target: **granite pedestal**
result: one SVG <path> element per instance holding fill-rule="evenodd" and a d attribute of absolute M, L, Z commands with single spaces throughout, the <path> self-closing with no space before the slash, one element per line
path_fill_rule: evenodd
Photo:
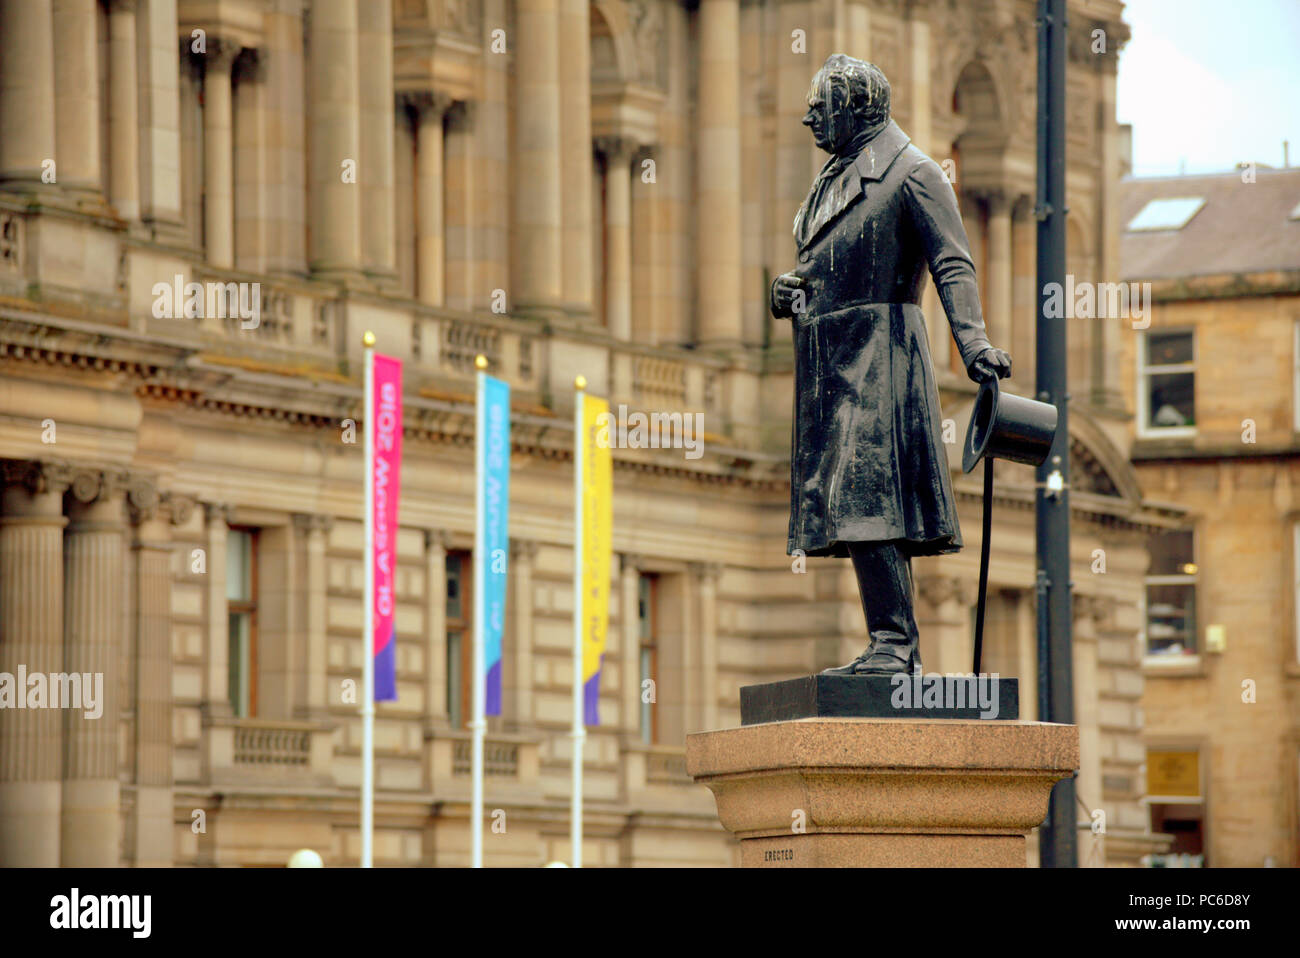
<path fill-rule="evenodd" d="M 721 824 L 740 839 L 742 867 L 1025 867 L 1027 833 L 1045 819 L 1053 783 L 1074 774 L 1079 764 L 1078 726 L 1012 720 L 816 717 L 765 723 L 688 735 L 686 751 L 687 773 L 713 791 Z"/>

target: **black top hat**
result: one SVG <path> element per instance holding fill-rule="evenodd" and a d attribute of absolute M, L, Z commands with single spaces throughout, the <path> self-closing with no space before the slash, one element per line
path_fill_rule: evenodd
<path fill-rule="evenodd" d="M 1014 395 L 1000 393 L 996 376 L 984 382 L 978 392 L 963 451 L 963 471 L 969 473 L 983 457 L 998 458 L 1038 466 L 1046 460 L 1053 442 L 1058 422 L 1058 409 L 1053 405 Z"/>

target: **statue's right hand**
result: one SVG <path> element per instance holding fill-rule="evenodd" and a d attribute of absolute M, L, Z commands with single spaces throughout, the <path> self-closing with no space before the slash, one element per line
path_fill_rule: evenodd
<path fill-rule="evenodd" d="M 771 291 L 771 306 L 773 315 L 778 318 L 790 318 L 797 312 L 802 312 L 806 307 L 806 282 L 792 271 L 778 276 L 773 283 Z"/>

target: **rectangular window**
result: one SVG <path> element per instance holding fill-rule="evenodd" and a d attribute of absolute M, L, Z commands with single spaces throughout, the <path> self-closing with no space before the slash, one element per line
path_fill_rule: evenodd
<path fill-rule="evenodd" d="M 1300 661 L 1300 520 L 1293 525 L 1293 593 L 1295 616 L 1295 652 L 1297 661 Z"/>
<path fill-rule="evenodd" d="M 233 528 L 228 531 L 226 593 L 228 617 L 228 669 L 230 702 L 234 716 L 241 718 L 257 715 L 257 530 Z"/>
<path fill-rule="evenodd" d="M 1146 580 L 1146 654 L 1152 656 L 1176 656 L 1197 654 L 1198 648 L 1195 611 L 1198 568 L 1195 557 L 1193 530 L 1159 532 L 1150 539 L 1151 564 Z"/>
<path fill-rule="evenodd" d="M 641 739 L 646 745 L 659 742 L 655 708 L 658 680 L 658 618 L 656 612 L 658 585 L 658 577 L 653 574 L 640 574 L 638 581 L 639 689 L 640 698 L 639 727 Z"/>
<path fill-rule="evenodd" d="M 1168 854 L 1146 856 L 1146 863 L 1153 867 L 1205 867 L 1204 804 L 1199 749 L 1149 749 L 1147 753 L 1146 800 L 1149 806 L 1152 833 L 1171 835 L 1173 840 Z"/>
<path fill-rule="evenodd" d="M 454 729 L 467 725 L 471 718 L 472 699 L 473 651 L 471 574 L 472 567 L 471 552 L 448 552 L 446 559 L 446 688 L 449 723 Z"/>
<path fill-rule="evenodd" d="M 1300 433 L 1300 318 L 1293 323 L 1293 430 Z"/>
<path fill-rule="evenodd" d="M 1139 347 L 1139 429 L 1145 435 L 1177 436 L 1194 434 L 1196 425 L 1194 394 L 1194 334 L 1192 330 L 1172 331 L 1146 331 Z"/>

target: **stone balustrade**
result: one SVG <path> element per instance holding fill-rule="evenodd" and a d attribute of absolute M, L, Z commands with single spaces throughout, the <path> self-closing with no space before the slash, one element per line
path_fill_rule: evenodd
<path fill-rule="evenodd" d="M 685 808 L 703 814 L 711 813 L 709 792 L 698 787 L 687 772 L 685 750 L 682 746 L 649 745 L 638 742 L 624 743 L 622 750 L 623 798 L 628 804 L 641 808 Z"/>
<path fill-rule="evenodd" d="M 328 786 L 335 784 L 332 765 L 334 758 L 334 724 L 327 722 L 233 718 L 212 718 L 202 731 L 202 772 L 204 785 L 305 785 Z"/>
<path fill-rule="evenodd" d="M 507 797 L 541 796 L 540 767 L 540 746 L 538 737 L 507 733 L 489 733 L 484 740 L 484 775 L 491 783 L 492 795 Z M 472 735 L 468 729 L 439 729 L 427 733 L 425 755 L 427 779 L 436 797 L 456 800 L 468 797 L 471 789 Z"/>

